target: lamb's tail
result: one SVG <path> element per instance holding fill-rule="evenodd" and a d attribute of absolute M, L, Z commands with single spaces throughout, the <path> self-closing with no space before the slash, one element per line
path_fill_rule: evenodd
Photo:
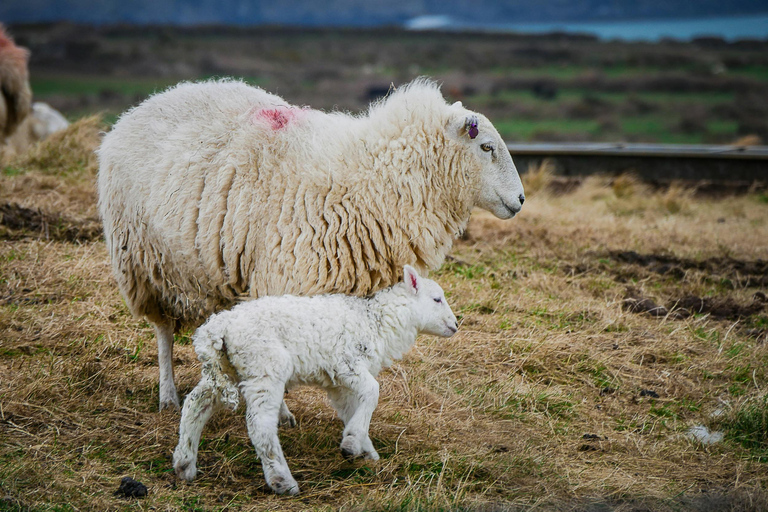
<path fill-rule="evenodd" d="M 226 356 L 223 334 L 214 329 L 210 329 L 208 325 L 202 325 L 193 336 L 193 344 L 196 352 L 202 364 L 202 379 L 209 381 L 213 387 L 219 391 L 219 397 L 223 405 L 235 411 L 239 404 L 239 392 L 231 375 L 234 371 Z"/>

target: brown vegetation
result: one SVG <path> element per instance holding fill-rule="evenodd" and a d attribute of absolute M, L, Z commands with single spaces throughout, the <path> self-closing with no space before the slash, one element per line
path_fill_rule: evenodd
<path fill-rule="evenodd" d="M 221 412 L 207 425 L 200 453 L 198 479 L 191 484 L 177 483 L 170 464 L 180 418 L 172 412 L 158 412 L 156 349 L 150 326 L 131 317 L 112 279 L 103 242 L 94 234 L 70 236 L 96 220 L 93 153 L 101 126 L 97 119 L 86 119 L 3 168 L 0 178 L 0 484 L 0 510 L 108 510 L 152 508 L 166 510 L 444 509 L 499 510 L 527 508 L 573 510 L 763 510 L 768 507 L 764 394 L 767 381 L 766 246 L 757 242 L 768 238 L 768 204 L 762 195 L 711 200 L 685 197 L 681 207 L 670 208 L 665 193 L 649 192 L 631 178 L 618 185 L 592 177 L 568 194 L 553 195 L 541 184 L 515 221 L 500 221 L 483 212 L 475 212 L 468 234 L 435 278 L 442 284 L 461 322 L 459 334 L 447 340 L 423 336 L 403 361 L 381 375 L 381 398 L 370 432 L 383 460 L 371 464 L 345 462 L 338 449 L 342 427 L 319 392 L 306 388 L 287 397 L 300 426 L 281 431 L 282 445 L 304 493 L 297 498 L 276 497 L 266 489 L 240 413 Z M 179 336 L 175 362 L 182 395 L 196 384 L 200 369 L 187 335 Z M 725 432 L 727 440 L 707 446 L 686 436 L 690 427 L 701 424 Z M 668 314 L 652 316 L 627 306 L 629 296 L 663 305 Z M 126 475 L 147 486 L 147 497 L 126 499 Z M 547 183 L 547 169 L 525 178 Z M 720 315 L 721 305 L 737 306 Z"/>

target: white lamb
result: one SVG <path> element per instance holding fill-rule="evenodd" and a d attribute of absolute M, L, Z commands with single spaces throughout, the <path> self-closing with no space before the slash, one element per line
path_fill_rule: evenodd
<path fill-rule="evenodd" d="M 399 282 L 402 266 L 409 263 L 421 272 L 440 267 L 455 238 L 464 230 L 473 207 L 479 206 L 504 219 L 517 215 L 524 200 L 522 183 L 502 138 L 488 119 L 457 104 L 448 105 L 433 82 L 418 80 L 397 90 L 360 117 L 294 107 L 279 97 L 237 81 L 186 83 L 154 96 L 122 116 L 105 137 L 99 151 L 99 201 L 106 242 L 117 283 L 132 313 L 154 324 L 158 341 L 160 408 L 179 406 L 173 375 L 172 336 L 181 323 L 197 327 L 210 314 L 233 305 L 238 296 L 345 294 L 364 296 Z"/>
<path fill-rule="evenodd" d="M 278 423 L 296 423 L 283 401 L 284 390 L 296 385 L 309 384 L 320 386 L 327 391 L 331 403 L 345 424 L 341 445 L 342 454 L 348 458 L 362 457 L 374 460 L 379 458 L 368 434 L 371 416 L 377 404 L 379 387 L 375 378 L 381 368 L 389 365 L 411 348 L 419 332 L 448 337 L 457 331 L 456 318 L 446 301 L 442 288 L 432 280 L 419 276 L 414 267 L 404 266 L 404 281 L 367 298 L 362 298 L 338 294 L 309 297 L 285 296 L 263 298 L 239 304 L 230 310 L 214 315 L 196 331 L 193 337 L 195 349 L 202 363 L 202 379 L 185 400 L 181 418 L 179 441 L 172 458 L 177 477 L 190 481 L 195 477 L 198 446 L 203 428 L 213 413 L 223 406 L 237 408 L 239 395 L 236 382 L 246 402 L 246 418 L 249 435 L 261 461 L 267 484 L 277 493 L 298 494 L 299 488 L 288 467 L 278 439 Z"/>

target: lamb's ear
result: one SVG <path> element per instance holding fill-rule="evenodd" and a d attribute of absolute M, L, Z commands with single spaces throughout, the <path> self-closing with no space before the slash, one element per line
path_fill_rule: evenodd
<path fill-rule="evenodd" d="M 418 293 L 421 283 L 420 277 L 416 269 L 409 265 L 404 265 L 404 281 L 408 289 L 413 292 L 414 295 Z"/>
<path fill-rule="evenodd" d="M 461 101 L 457 101 L 451 105 L 453 106 L 451 107 L 462 107 L 463 105 Z"/>

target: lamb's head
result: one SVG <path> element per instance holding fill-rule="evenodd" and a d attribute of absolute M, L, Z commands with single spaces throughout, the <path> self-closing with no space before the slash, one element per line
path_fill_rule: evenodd
<path fill-rule="evenodd" d="M 419 332 L 444 337 L 450 337 L 458 331 L 457 320 L 446 300 L 443 290 L 435 281 L 419 275 L 415 268 L 405 264 L 404 271 L 404 285 L 414 300 L 412 304 L 414 317 Z"/>
<path fill-rule="evenodd" d="M 450 106 L 449 120 L 446 127 L 448 138 L 458 144 L 464 154 L 462 159 L 469 168 L 465 172 L 476 173 L 477 193 L 474 205 L 481 207 L 502 219 L 512 218 L 521 210 L 525 197 L 522 183 L 505 143 L 490 121 L 484 116 L 466 109 L 459 101 Z"/>

